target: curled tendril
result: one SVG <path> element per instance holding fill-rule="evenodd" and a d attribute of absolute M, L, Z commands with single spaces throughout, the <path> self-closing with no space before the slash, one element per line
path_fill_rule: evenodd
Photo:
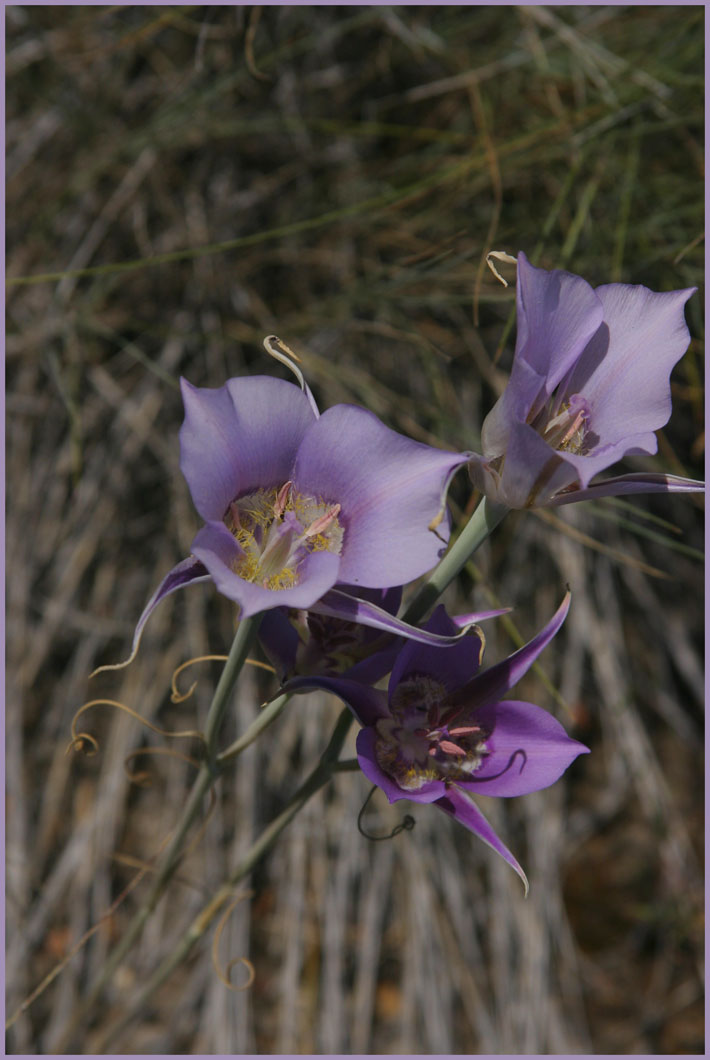
<path fill-rule="evenodd" d="M 177 758 L 199 769 L 199 762 L 194 758 L 172 748 L 156 747 L 143 747 L 131 751 L 124 760 L 124 768 L 130 782 L 142 787 L 149 787 L 153 784 L 151 774 L 145 770 L 133 773 L 129 769 L 129 764 L 134 758 L 147 755 L 162 755 Z"/>
<path fill-rule="evenodd" d="M 241 992 L 250 988 L 255 978 L 255 971 L 252 963 L 245 957 L 233 958 L 224 969 L 220 967 L 218 950 L 224 928 L 229 917 L 239 902 L 244 899 L 252 897 L 253 892 L 247 891 L 235 897 L 222 915 L 215 931 L 212 946 L 212 960 L 215 971 L 221 982 L 229 989 L 235 992 Z M 233 968 L 238 964 L 242 964 L 247 968 L 248 974 L 247 981 L 240 986 L 233 984 L 230 977 Z"/>
<path fill-rule="evenodd" d="M 90 756 L 98 753 L 99 747 L 98 741 L 91 734 L 83 732 L 77 732 L 76 726 L 79 718 L 85 711 L 95 706 L 102 705 L 111 706 L 124 712 L 152 731 L 164 737 L 187 738 L 196 738 L 204 743 L 204 735 L 196 730 L 189 730 L 173 732 L 161 729 L 148 721 L 127 705 L 115 700 L 101 698 L 88 701 L 79 708 L 72 719 L 71 728 L 72 738 L 65 752 L 83 750 L 85 742 L 90 745 L 91 750 L 84 752 Z"/>
<path fill-rule="evenodd" d="M 361 823 L 363 815 L 372 796 L 377 789 L 375 784 L 371 789 L 358 815 L 357 822 L 357 826 L 358 830 L 363 837 L 373 841 L 389 840 L 404 831 L 411 831 L 415 825 L 415 819 L 409 814 L 405 815 L 401 822 L 389 833 L 385 835 L 372 835 L 364 830 Z"/>
<path fill-rule="evenodd" d="M 188 667 L 198 662 L 211 661 L 226 661 L 228 657 L 225 655 L 204 655 L 192 658 L 183 663 L 174 670 L 171 681 L 171 702 L 175 703 L 179 703 L 183 702 L 193 694 L 197 685 L 195 680 L 186 692 L 180 693 L 177 687 L 177 679 L 182 672 Z M 271 673 L 275 673 L 274 668 L 268 664 L 254 659 L 247 658 L 245 662 L 253 666 L 266 670 Z"/>

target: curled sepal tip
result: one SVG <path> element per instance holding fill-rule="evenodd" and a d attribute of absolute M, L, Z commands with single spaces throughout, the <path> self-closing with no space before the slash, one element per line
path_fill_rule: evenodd
<path fill-rule="evenodd" d="M 124 661 L 114 664 L 105 664 L 97 668 L 89 675 L 90 679 L 102 672 L 123 669 L 132 663 L 138 651 L 143 630 L 147 621 L 155 607 L 167 596 L 193 582 L 211 580 L 204 566 L 194 556 L 190 556 L 176 565 L 165 577 L 148 602 L 136 625 L 130 655 Z"/>
<path fill-rule="evenodd" d="M 307 397 L 313 411 L 318 418 L 319 412 L 315 400 L 298 365 L 301 360 L 277 335 L 271 335 L 264 338 L 263 345 L 268 354 L 286 366 L 298 380 L 301 389 Z"/>

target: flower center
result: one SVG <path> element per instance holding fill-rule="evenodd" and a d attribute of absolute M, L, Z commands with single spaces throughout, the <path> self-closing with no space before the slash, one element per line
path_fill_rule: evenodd
<path fill-rule="evenodd" d="M 443 685 L 427 675 L 411 675 L 395 689 L 390 706 L 391 717 L 378 720 L 376 724 L 375 756 L 381 769 L 395 780 L 402 790 L 415 791 L 434 780 L 450 782 L 467 779 L 479 769 L 488 752 L 485 743 L 490 734 L 478 725 L 456 724 L 455 718 L 459 712 L 444 709 L 447 692 Z"/>
<path fill-rule="evenodd" d="M 299 566 L 308 554 L 318 551 L 329 551 L 338 555 L 342 552 L 343 530 L 338 518 L 341 507 L 295 491 L 290 481 L 279 488 L 260 489 L 236 499 L 230 505 L 224 517 L 225 524 L 244 551 L 232 565 L 234 572 L 246 580 L 272 590 L 291 588 L 299 583 Z"/>
<path fill-rule="evenodd" d="M 585 447 L 585 436 L 588 430 L 588 421 L 590 414 L 589 405 L 581 395 L 575 394 L 560 406 L 554 417 L 547 414 L 547 418 L 540 424 L 538 416 L 538 423 L 533 424 L 552 449 L 566 451 L 575 454 L 582 454 Z"/>

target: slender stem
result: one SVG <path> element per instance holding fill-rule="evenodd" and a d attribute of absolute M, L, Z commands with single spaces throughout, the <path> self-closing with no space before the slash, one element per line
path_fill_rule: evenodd
<path fill-rule="evenodd" d="M 217 764 L 221 770 L 227 763 L 236 757 L 259 736 L 261 732 L 277 719 L 290 699 L 290 694 L 281 694 L 265 706 L 246 732 L 221 753 L 217 755 Z"/>
<path fill-rule="evenodd" d="M 341 764 L 337 760 L 353 719 L 349 709 L 345 708 L 339 717 L 330 741 L 316 766 L 296 792 L 282 812 L 273 820 L 250 848 L 229 876 L 199 913 L 172 951 L 162 962 L 126 1012 L 97 1045 L 97 1052 L 105 1053 L 126 1027 L 132 1023 L 141 1009 L 189 953 L 204 934 L 227 900 L 232 897 L 235 886 L 247 876 L 313 794 L 325 785 Z"/>
<path fill-rule="evenodd" d="M 229 654 L 209 708 L 205 726 L 205 759 L 201 765 L 184 809 L 166 850 L 150 889 L 142 904 L 134 915 L 120 941 L 111 953 L 88 994 L 74 1015 L 67 1036 L 71 1036 L 80 1021 L 91 1011 L 103 988 L 134 944 L 179 864 L 186 836 L 200 811 L 204 797 L 221 771 L 216 759 L 216 742 L 230 696 L 257 631 L 261 615 L 240 621 Z"/>
<path fill-rule="evenodd" d="M 405 621 L 413 623 L 421 619 L 462 569 L 472 554 L 484 542 L 506 513 L 508 509 L 484 498 L 472 514 L 468 522 L 441 561 L 413 598 L 403 616 Z"/>
<path fill-rule="evenodd" d="M 239 622 L 232 646 L 213 697 L 205 724 L 205 737 L 207 764 L 216 774 L 216 742 L 226 709 L 234 686 L 256 636 L 262 615 L 256 614 Z"/>
<path fill-rule="evenodd" d="M 353 759 L 342 760 L 338 761 L 333 767 L 333 772 L 335 773 L 359 771 L 361 767 L 358 758 L 351 758 Z"/>

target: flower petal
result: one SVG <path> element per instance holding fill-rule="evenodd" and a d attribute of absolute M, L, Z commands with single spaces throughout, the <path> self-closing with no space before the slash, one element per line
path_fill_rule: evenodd
<path fill-rule="evenodd" d="M 269 661 L 274 665 L 279 680 L 283 682 L 295 671 L 298 647 L 302 643 L 298 633 L 289 619 L 287 609 L 279 607 L 271 609 L 264 614 L 259 625 L 258 634 L 259 640 Z"/>
<path fill-rule="evenodd" d="M 293 476 L 298 490 L 341 505 L 340 520 L 345 528 L 339 580 L 369 587 L 387 587 L 405 584 L 435 566 L 448 540 L 448 520 L 445 516 L 445 497 L 451 475 L 470 455 L 437 450 L 413 441 L 389 429 L 371 412 L 354 406 L 340 405 L 328 409 L 308 432 L 299 449 Z M 428 527 L 440 519 L 436 532 Z"/>
<path fill-rule="evenodd" d="M 681 493 L 705 493 L 705 483 L 687 478 L 659 473 L 632 473 L 606 479 L 590 484 L 586 489 L 579 489 L 557 495 L 547 502 L 551 507 L 601 497 L 627 494 L 680 492 Z"/>
<path fill-rule="evenodd" d="M 379 767 L 375 753 L 376 735 L 375 730 L 369 727 L 361 730 L 358 734 L 356 745 L 358 761 L 363 772 L 368 779 L 382 789 L 390 803 L 404 799 L 422 803 L 429 803 L 438 800 L 446 789 L 443 781 L 430 781 L 415 791 L 405 791 Z"/>
<path fill-rule="evenodd" d="M 548 787 L 559 778 L 578 755 L 589 752 L 587 747 L 568 736 L 562 725 L 549 713 L 536 705 L 524 702 L 506 700 L 474 712 L 476 719 L 484 728 L 492 727 L 492 735 L 486 742 L 488 754 L 470 781 L 461 781 L 461 786 L 471 791 L 491 796 L 506 797 L 522 795 Z"/>
<path fill-rule="evenodd" d="M 385 693 L 348 678 L 323 675 L 294 676 L 283 685 L 281 691 L 287 693 L 304 693 L 316 690 L 323 690 L 338 696 L 349 707 L 360 724 L 366 726 L 373 726 L 378 719 L 389 717 Z"/>
<path fill-rule="evenodd" d="M 130 655 L 125 661 L 117 664 L 110 664 L 99 667 L 94 673 L 123 668 L 131 663 L 136 656 L 144 627 L 153 611 L 164 598 L 177 590 L 195 582 L 202 582 L 210 580 L 210 575 L 201 562 L 193 555 L 180 562 L 166 574 L 159 586 L 147 603 L 141 615 L 135 628 Z"/>
<path fill-rule="evenodd" d="M 470 475 L 475 486 L 484 492 L 491 501 L 516 509 L 547 505 L 559 491 L 576 483 L 579 477 L 579 472 L 566 453 L 553 450 L 533 428 L 526 423 L 512 420 L 508 425 L 507 449 L 501 471 L 496 471 L 475 453 L 469 464 Z"/>
<path fill-rule="evenodd" d="M 478 711 L 488 704 L 495 703 L 519 681 L 560 628 L 568 612 L 571 596 L 568 590 L 558 610 L 544 628 L 525 645 L 507 658 L 478 674 L 457 693 L 449 697 L 449 703 L 453 705 L 458 703 L 469 704 Z"/>
<path fill-rule="evenodd" d="M 367 657 L 356 663 L 344 671 L 344 675 L 353 680 L 368 685 L 374 685 L 388 674 L 391 670 L 401 646 L 400 638 L 393 639 L 388 647 L 375 651 Z"/>
<path fill-rule="evenodd" d="M 194 387 L 182 378 L 181 385 L 185 410 L 185 419 L 180 431 L 180 466 L 199 514 L 207 521 L 221 519 L 229 504 L 236 496 L 257 488 L 271 488 L 288 480 L 298 447 L 308 429 L 317 420 L 308 399 L 298 386 L 285 381 L 268 377 L 248 377 L 229 380 L 224 386 L 216 389 Z"/>
<path fill-rule="evenodd" d="M 517 339 L 511 376 L 503 394 L 484 421 L 482 428 L 483 455 L 489 460 L 501 455 L 507 447 L 509 425 L 515 421 L 524 422 L 530 413 L 534 414 L 573 366 L 603 321 L 602 303 L 590 285 L 582 278 L 561 270 L 550 271 L 533 267 L 521 251 L 518 255 L 518 270 L 516 291 L 517 319 Z"/>
<path fill-rule="evenodd" d="M 338 586 L 327 593 L 311 607 L 312 611 L 332 617 L 359 623 L 364 625 L 426 644 L 442 647 L 450 646 L 459 643 L 466 634 L 466 626 L 462 629 L 458 621 L 452 624 L 452 631 L 446 634 L 441 634 L 411 625 L 378 607 L 374 603 L 346 593 Z M 505 613 L 508 609 L 497 612 L 488 611 L 462 616 L 467 626 L 486 618 Z"/>
<path fill-rule="evenodd" d="M 527 878 L 521 866 L 512 854 L 499 838 L 479 809 L 467 795 L 455 787 L 451 787 L 443 798 L 438 799 L 435 804 L 470 830 L 507 861 L 521 878 L 525 887 L 526 896 L 529 889 Z"/>
<path fill-rule="evenodd" d="M 604 319 L 602 303 L 596 291 L 582 278 L 562 270 L 547 270 L 533 267 L 521 251 L 518 255 L 518 271 L 516 291 L 517 313 L 517 332 L 515 360 L 522 359 L 537 372 L 545 377 L 547 394 L 551 393 L 573 366 Z"/>
<path fill-rule="evenodd" d="M 581 393 L 590 407 L 589 428 L 608 446 L 638 436 L 648 436 L 668 422 L 672 408 L 669 377 L 672 368 L 687 350 L 690 338 L 684 315 L 684 306 L 696 288 L 659 293 L 638 285 L 610 284 L 595 289 L 603 307 L 603 325 L 591 340 L 563 385 L 567 394 Z"/>
<path fill-rule="evenodd" d="M 407 642 L 400 652 L 391 674 L 389 685 L 390 697 L 394 692 L 397 686 L 411 674 L 424 674 L 435 678 L 449 692 L 462 687 L 470 681 L 479 669 L 484 644 L 481 632 L 469 630 L 468 634 L 454 645 L 449 647 L 430 646 L 411 640 Z M 443 605 L 439 605 L 425 624 L 425 631 L 442 636 L 450 636 L 457 631 L 457 626 L 447 614 Z"/>
<path fill-rule="evenodd" d="M 192 552 L 205 566 L 215 582 L 218 591 L 240 605 L 242 618 L 280 606 L 302 609 L 309 608 L 336 582 L 338 571 L 338 556 L 328 551 L 316 551 L 305 556 L 298 567 L 299 583 L 291 588 L 272 590 L 244 579 L 234 572 L 232 565 L 242 555 L 242 550 L 223 522 L 208 522 L 197 534 L 192 544 Z"/>

